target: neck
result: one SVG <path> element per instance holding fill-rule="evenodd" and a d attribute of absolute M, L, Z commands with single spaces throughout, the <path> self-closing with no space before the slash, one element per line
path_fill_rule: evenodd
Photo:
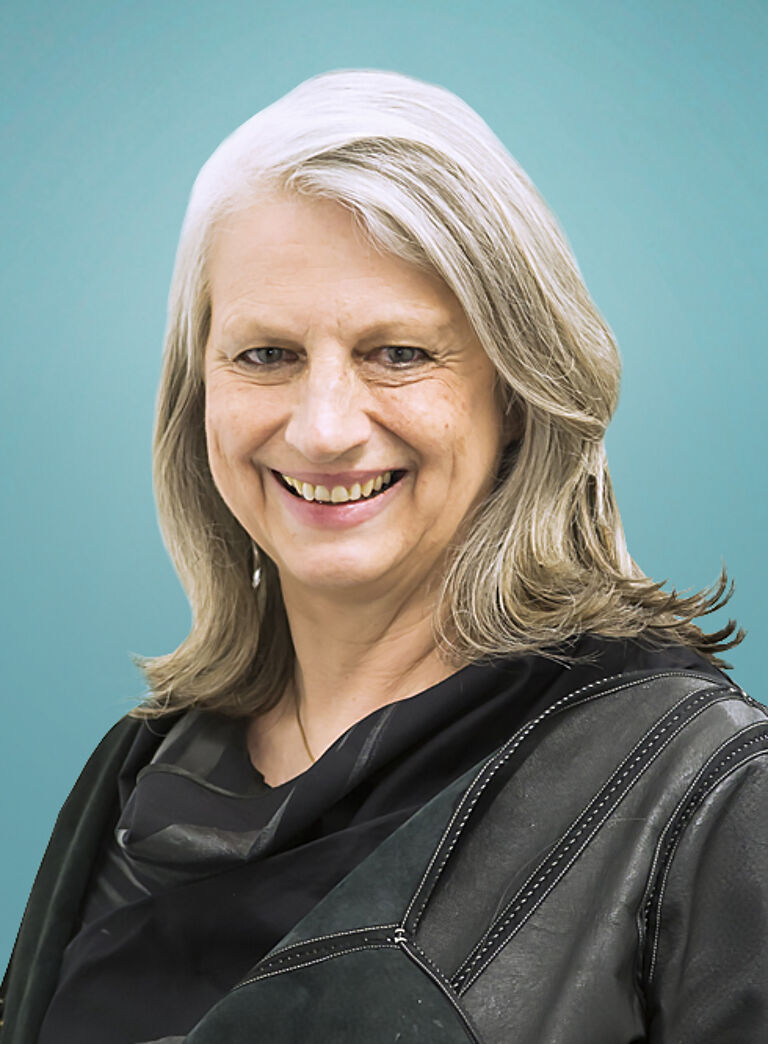
<path fill-rule="evenodd" d="M 391 591 L 379 598 L 349 602 L 330 594 L 293 590 L 291 584 L 283 584 L 283 595 L 296 656 L 296 668 L 293 691 L 285 696 L 300 707 L 301 718 L 312 753 L 316 757 L 353 724 L 384 705 L 410 696 L 448 677 L 457 669 L 439 655 L 432 633 L 433 600 L 422 590 L 398 595 Z"/>

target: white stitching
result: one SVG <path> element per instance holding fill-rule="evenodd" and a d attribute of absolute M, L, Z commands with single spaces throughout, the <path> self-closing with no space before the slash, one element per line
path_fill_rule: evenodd
<path fill-rule="evenodd" d="M 690 815 L 681 823 L 679 833 L 672 845 L 664 871 L 655 906 L 657 913 L 647 984 L 651 984 L 654 977 L 658 953 L 661 929 L 662 909 L 674 857 L 685 834 L 685 829 L 693 815 L 701 806 L 718 786 L 744 765 L 765 754 L 766 750 L 760 750 L 749 756 L 732 767 L 721 777 L 713 782 L 709 790 L 703 793 L 698 803 L 692 806 Z M 760 740 L 759 736 L 742 746 L 750 745 Z M 744 747 L 733 752 L 734 756 Z"/>
<path fill-rule="evenodd" d="M 462 809 L 462 805 L 470 799 L 469 795 L 477 782 L 493 763 L 495 759 L 501 758 L 478 792 L 466 812 L 464 819 L 458 828 L 457 834 L 436 874 L 433 889 L 475 805 L 495 774 L 533 730 L 546 719 L 561 709 L 565 703 L 575 707 L 596 697 L 612 695 L 647 681 L 665 677 L 694 677 L 700 680 L 710 680 L 703 676 L 693 675 L 683 672 L 664 672 L 666 673 L 646 677 L 577 701 L 576 697 L 592 688 L 621 676 L 615 675 L 589 684 L 564 696 L 546 709 L 542 714 L 525 725 L 506 742 L 507 749 L 502 757 L 498 752 L 485 762 L 472 781 L 464 790 L 461 800 L 444 830 L 411 901 L 406 911 L 404 921 L 408 920 L 417 897 L 437 858 L 440 849 Z M 426 900 L 416 918 L 416 924 L 422 915 Z"/>
<path fill-rule="evenodd" d="M 707 759 L 694 776 L 677 802 L 657 841 L 648 876 L 648 883 L 640 909 L 644 909 L 648 902 L 652 888 L 657 866 L 666 843 L 666 837 L 669 831 L 674 825 L 678 814 L 698 785 L 707 769 L 717 757 L 740 733 L 728 735 L 710 754 Z M 754 722 L 747 726 L 742 731 L 760 726 L 761 722 Z"/>
<path fill-rule="evenodd" d="M 710 690 L 703 691 L 685 696 L 644 734 L 616 768 L 601 789 L 606 791 L 587 815 L 590 805 L 594 803 L 597 795 L 593 796 L 573 819 L 568 827 L 539 863 L 506 906 L 505 910 L 485 936 L 485 944 L 467 964 L 468 969 L 505 929 L 509 920 L 535 891 L 538 884 L 546 881 L 552 867 L 556 866 L 589 826 L 640 758 L 655 745 L 650 741 L 657 732 L 660 739 L 667 727 L 680 718 L 678 711 L 681 705 L 690 701 L 693 695 L 700 701 Z M 690 720 L 707 708 L 699 708 L 696 715 L 687 718 L 665 740 L 643 770 L 647 769 L 668 744 L 674 739 Z M 584 821 L 569 840 L 564 840 L 585 815 Z M 552 861 L 552 855 L 558 848 L 562 849 Z M 666 726 L 659 732 L 661 721 Z M 613 784 L 604 790 L 612 778 Z"/>
<path fill-rule="evenodd" d="M 704 768 L 709 768 L 707 776 L 703 776 L 701 782 L 709 776 L 714 776 L 711 785 L 691 804 L 690 808 L 676 825 L 677 834 L 666 857 L 666 861 L 655 905 L 651 894 L 648 902 L 657 911 L 647 982 L 650 986 L 654 976 L 658 954 L 662 916 L 662 908 L 674 857 L 685 834 L 685 830 L 693 816 L 717 787 L 741 767 L 755 759 L 768 753 L 766 750 L 760 750 L 735 764 L 722 776 L 718 775 L 720 768 L 748 747 L 766 738 L 764 733 L 756 736 L 730 751 L 726 757 L 713 765 L 711 757 Z M 751 724 L 738 732 L 719 748 L 720 750 L 730 742 L 754 728 L 765 728 L 765 722 L 757 722 Z M 689 801 L 693 796 L 698 783 L 689 788 L 686 796 Z M 652 916 L 650 906 L 646 917 Z"/>
<path fill-rule="evenodd" d="M 595 836 L 618 804 L 622 801 L 629 791 L 625 790 L 597 823 L 572 856 L 515 927 L 498 945 L 494 945 L 504 933 L 511 919 L 522 907 L 530 896 L 535 893 L 537 885 L 549 876 L 549 869 L 557 864 L 578 840 L 595 816 L 606 803 L 609 797 L 618 787 L 618 781 L 609 789 L 574 835 L 564 844 L 563 849 L 536 880 L 526 893 L 519 900 L 520 890 L 510 903 L 517 903 L 500 921 L 498 920 L 487 935 L 484 943 L 459 972 L 454 977 L 454 982 L 462 993 L 466 992 L 486 967 L 524 925 L 531 916 L 537 910 Z M 697 709 L 695 713 L 689 716 L 671 733 L 667 736 L 632 782 L 633 786 L 652 765 L 668 746 L 685 728 L 688 724 L 710 707 L 713 703 L 708 703 Z M 680 702 L 685 702 L 694 697 L 701 698 L 711 690 L 704 689 L 697 693 L 690 694 Z M 547 863 L 549 857 L 545 857 L 531 876 L 536 873 Z M 571 828 L 570 826 L 550 852 L 558 847 Z M 658 729 L 658 721 L 643 739 Z M 490 950 L 492 951 L 484 962 L 481 958 Z M 628 769 L 624 769 L 620 778 L 627 775 Z M 525 888 L 531 877 L 520 887 Z M 666 713 L 677 709 L 679 704 Z M 572 824 L 578 821 L 580 817 L 576 817 Z M 615 771 L 619 771 L 621 764 Z M 726 690 L 727 693 L 735 690 Z"/>
<path fill-rule="evenodd" d="M 380 943 L 373 943 L 366 946 L 359 946 L 347 948 L 323 955 L 308 961 L 292 964 L 284 968 L 271 970 L 243 981 L 234 988 L 239 989 L 264 979 L 324 962 L 350 953 L 381 949 L 400 949 L 393 941 L 388 940 Z"/>
<path fill-rule="evenodd" d="M 548 865 L 548 869 L 557 864 L 607 802 L 614 791 L 619 787 L 638 761 L 664 737 L 664 733 L 680 718 L 679 708 L 693 699 L 700 701 L 713 690 L 706 689 L 687 695 L 665 713 L 635 744 L 613 772 L 601 789 L 606 791 L 595 805 L 597 795 L 593 796 L 572 819 L 569 826 L 541 860 L 507 905 L 507 910 L 524 888 L 529 887 L 526 897 L 535 891 L 535 887 L 549 875 L 540 875 L 541 868 Z M 658 751 L 662 750 L 704 707 L 689 716 L 669 735 Z M 584 822 L 569 841 L 564 840 L 577 822 L 585 816 Z M 497 917 L 496 926 L 487 938 L 503 928 Z M 549 863 L 553 853 L 560 845 L 564 849 Z M 604 790 L 612 779 L 613 784 Z"/>
<path fill-rule="evenodd" d="M 397 929 L 398 923 L 380 924 L 340 931 L 318 936 L 313 936 L 288 945 L 272 951 L 263 958 L 265 964 L 272 960 L 308 945 L 314 943 L 366 932 L 384 930 Z"/>
<path fill-rule="evenodd" d="M 641 941 L 645 937 L 654 901 L 655 881 L 659 862 L 667 851 L 667 836 L 677 826 L 679 813 L 689 801 L 711 766 L 716 763 L 719 755 L 740 735 L 765 723 L 753 722 L 740 731 L 725 738 L 711 753 L 690 782 L 675 806 L 657 841 L 648 876 L 648 880 L 639 912 L 643 922 L 641 933 Z"/>
<path fill-rule="evenodd" d="M 402 949 L 435 983 L 455 1008 L 473 1040 L 479 1042 L 479 1038 L 467 1011 L 463 1007 L 462 1003 L 451 982 L 413 939 L 402 940 Z"/>
<path fill-rule="evenodd" d="M 498 752 L 485 762 L 464 792 L 439 841 L 406 910 L 404 923 L 410 918 L 417 899 L 438 858 L 441 848 L 462 812 L 464 804 L 469 803 L 456 830 L 456 834 L 446 852 L 431 884 L 433 890 L 471 814 L 483 793 L 494 777 L 527 737 L 537 726 L 567 705 L 573 707 L 588 702 L 592 699 L 615 695 L 626 690 L 665 678 L 680 677 L 693 680 L 709 682 L 713 688 L 717 687 L 715 682 L 707 676 L 684 671 L 669 671 L 646 676 L 588 696 L 583 694 L 623 675 L 616 675 L 597 680 L 565 695 L 524 726 L 506 742 L 503 755 Z M 498 758 L 497 764 L 473 796 L 472 789 Z M 414 930 L 424 912 L 429 896 L 425 896 L 414 922 Z"/>

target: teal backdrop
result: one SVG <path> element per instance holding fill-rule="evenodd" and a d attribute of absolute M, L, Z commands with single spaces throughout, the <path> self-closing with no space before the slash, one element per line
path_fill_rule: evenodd
<path fill-rule="evenodd" d="M 738 587 L 731 608 L 751 633 L 732 655 L 736 678 L 760 700 L 768 696 L 760 664 L 765 633 L 766 427 L 766 55 L 768 4 L 691 0 L 486 0 L 479 5 L 448 0 L 219 0 L 68 0 L 4 0 L 0 14 L 3 347 L 1 355 L 2 432 L 2 890 L 0 894 L 0 962 L 5 960 L 54 817 L 84 760 L 103 732 L 141 697 L 142 681 L 128 657 L 169 651 L 185 634 L 190 614 L 157 532 L 150 478 L 150 436 L 168 285 L 180 222 L 194 175 L 212 150 L 235 126 L 308 76 L 337 67 L 393 68 L 447 86 L 478 109 L 534 179 L 566 230 L 595 299 L 617 335 L 624 358 L 623 398 L 607 444 L 631 550 L 646 572 L 689 589 L 711 583 L 724 560 Z"/>

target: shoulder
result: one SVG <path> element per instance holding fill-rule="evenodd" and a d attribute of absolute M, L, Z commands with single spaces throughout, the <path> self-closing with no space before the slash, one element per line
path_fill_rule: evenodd
<path fill-rule="evenodd" d="M 502 982 L 521 979 L 521 968 L 537 967 L 524 992 L 542 991 L 541 1010 L 552 1004 L 551 990 L 557 988 L 569 1020 L 575 1017 L 563 984 L 547 977 L 582 939 L 599 939 L 599 947 L 581 969 L 581 980 L 594 983 L 595 996 L 614 997 L 617 1012 L 625 1006 L 631 981 L 623 976 L 625 968 L 643 968 L 648 983 L 660 961 L 663 980 L 672 992 L 694 931 L 703 963 L 718 961 L 723 942 L 732 948 L 750 909 L 761 927 L 765 924 L 768 851 L 768 711 L 717 671 L 661 670 L 624 673 L 577 687 L 520 730 L 486 764 L 467 788 L 426 874 L 420 931 L 425 938 L 436 937 L 447 909 L 442 894 L 452 899 L 450 915 L 462 939 L 482 936 L 471 954 L 462 956 L 456 982 L 462 994 L 479 987 L 483 979 L 500 990 Z M 730 881 L 742 882 L 738 913 L 730 892 Z M 748 959 L 753 961 L 762 927 L 752 931 Z M 668 1037 L 672 1039 L 721 1039 L 715 1034 Z M 530 1016 L 527 999 L 515 1014 L 521 1021 Z M 550 949 L 552 963 L 542 957 L 542 939 Z M 649 994 L 650 1005 L 668 1004 Z"/>
<path fill-rule="evenodd" d="M 87 760 L 80 774 L 80 778 L 100 773 L 117 758 L 123 757 L 145 724 L 140 720 L 127 715 L 115 723 L 100 740 Z"/>
<path fill-rule="evenodd" d="M 678 820 L 684 804 L 688 814 L 723 780 L 758 759 L 765 770 L 768 751 L 768 708 L 753 699 L 723 673 L 713 670 L 671 670 L 630 672 L 571 693 L 554 717 L 551 739 L 544 728 L 541 740 L 545 748 L 580 750 L 589 755 L 573 766 L 574 776 L 585 784 L 585 793 L 594 793 L 604 780 L 666 795 L 664 803 Z"/>
<path fill-rule="evenodd" d="M 148 728 L 147 723 L 143 720 L 126 715 L 113 725 L 99 742 L 87 760 L 70 794 L 70 799 L 76 797 L 81 790 L 90 790 L 101 781 L 116 777 L 128 753 L 137 740 Z"/>
<path fill-rule="evenodd" d="M 126 715 L 113 725 L 99 742 L 87 760 L 60 811 L 54 830 L 53 839 L 70 836 L 84 819 L 101 821 L 110 815 L 117 799 L 117 782 L 129 757 L 149 761 L 152 753 L 179 715 L 170 715 L 150 721 Z"/>
<path fill-rule="evenodd" d="M 692 766 L 655 846 L 639 921 L 644 946 L 643 973 L 650 1024 L 659 1040 L 722 1039 L 757 1040 L 768 1019 L 768 950 L 764 944 L 768 918 L 768 709 L 738 690 L 712 703 L 687 725 L 688 741 L 681 754 Z"/>
<path fill-rule="evenodd" d="M 528 918 L 538 909 L 536 922 L 562 926 L 572 921 L 575 935 L 583 929 L 577 913 L 592 903 L 592 873 L 579 871 L 586 866 L 600 867 L 604 903 L 618 910 L 640 910 L 644 891 L 662 872 L 670 851 L 709 794 L 725 779 L 737 780 L 759 762 L 762 775 L 768 770 L 768 711 L 721 674 L 686 670 L 633 671 L 591 682 L 566 694 L 512 736 L 472 779 L 433 859 L 444 881 L 454 878 L 469 895 L 486 877 L 489 894 L 518 897 L 518 916 Z"/>
<path fill-rule="evenodd" d="M 614 737 L 613 750 L 618 750 L 622 736 L 626 745 L 632 738 L 644 745 L 662 746 L 679 739 L 698 746 L 704 757 L 720 744 L 748 727 L 759 728 L 768 724 L 768 708 L 754 700 L 726 675 L 703 663 L 701 668 L 664 667 L 623 672 L 610 677 L 605 677 L 572 691 L 549 710 L 558 729 L 565 731 L 583 728 L 587 725 L 598 743 L 600 731 L 609 733 Z"/>

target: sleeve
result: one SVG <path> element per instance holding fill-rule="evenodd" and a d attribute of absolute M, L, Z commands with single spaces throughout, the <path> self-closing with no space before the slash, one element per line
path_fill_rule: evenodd
<path fill-rule="evenodd" d="M 0 1043 L 5 1044 L 32 1044 L 37 1038 L 39 1028 L 57 982 L 62 953 L 74 930 L 81 902 L 90 877 L 93 858 L 112 822 L 117 801 L 116 786 L 117 775 L 140 724 L 136 719 L 125 718 L 114 726 L 92 754 L 60 812 L 33 885 L 13 952 L 0 992 Z"/>
<path fill-rule="evenodd" d="M 719 750 L 702 770 L 667 831 L 649 906 L 644 973 L 649 1044 L 758 1044 L 768 1042 L 768 724 L 764 719 L 741 731 Z"/>

